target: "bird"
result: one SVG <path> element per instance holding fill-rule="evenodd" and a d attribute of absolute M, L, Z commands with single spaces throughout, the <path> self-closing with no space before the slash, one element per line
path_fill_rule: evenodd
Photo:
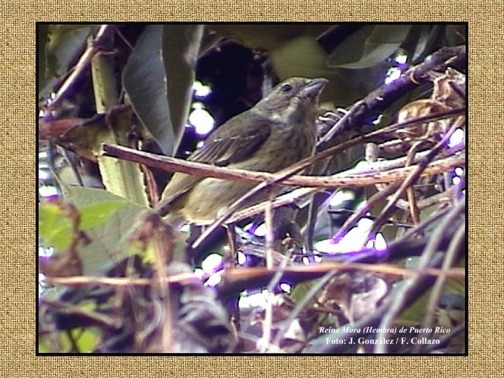
<path fill-rule="evenodd" d="M 274 173 L 314 154 L 317 137 L 316 121 L 319 97 L 328 80 L 321 78 L 310 78 L 292 77 L 275 86 L 269 94 L 249 109 L 231 118 L 210 134 L 202 146 L 190 155 L 187 160 L 223 167 Z M 227 210 L 227 208 L 257 184 L 197 176 L 176 172 L 163 190 L 160 201 L 155 207 L 155 211 L 171 224 L 178 224 L 187 222 L 199 225 L 206 225 L 211 223 Z M 253 198 L 258 202 L 268 197 Z"/>

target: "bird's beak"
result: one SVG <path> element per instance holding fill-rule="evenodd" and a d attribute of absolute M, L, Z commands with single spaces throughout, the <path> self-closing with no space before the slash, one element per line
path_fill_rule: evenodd
<path fill-rule="evenodd" d="M 328 80 L 324 78 L 315 78 L 311 80 L 310 80 L 303 90 L 306 96 L 313 97 L 317 97 L 322 91 L 325 86 L 328 82 Z"/>

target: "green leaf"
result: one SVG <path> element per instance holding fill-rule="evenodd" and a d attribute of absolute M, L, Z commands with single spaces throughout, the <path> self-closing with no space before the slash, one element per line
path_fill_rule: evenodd
<path fill-rule="evenodd" d="M 329 71 L 326 66 L 326 53 L 313 37 L 306 36 L 302 36 L 293 39 L 274 50 L 270 54 L 273 67 L 280 80 L 284 80 L 290 77 L 298 76 L 309 77 L 328 77 Z"/>
<path fill-rule="evenodd" d="M 293 39 L 303 36 L 313 40 L 332 26 L 324 23 L 316 24 L 305 23 L 293 24 L 286 23 L 264 24 L 250 24 L 227 23 L 225 24 L 208 24 L 207 28 L 217 32 L 222 36 L 226 38 L 235 40 L 247 47 L 253 49 L 267 50 L 271 51 L 284 45 Z"/>
<path fill-rule="evenodd" d="M 118 197 L 119 198 L 101 202 L 85 206 L 80 209 L 81 219 L 80 229 L 84 231 L 95 227 L 102 226 L 108 219 L 110 217 L 121 208 L 127 205 L 128 201 Z"/>
<path fill-rule="evenodd" d="M 138 204 L 148 206 L 148 199 L 145 189 L 143 173 L 137 163 L 100 155 L 97 158 L 103 182 L 108 191 L 130 200 Z M 114 144 L 125 145 L 111 135 L 105 137 L 102 141 Z M 119 127 L 117 131 L 125 128 Z"/>
<path fill-rule="evenodd" d="M 72 329 L 68 335 L 66 332 L 57 332 L 60 347 L 62 352 L 67 353 L 73 352 L 80 353 L 88 353 L 94 351 L 100 340 L 100 333 L 96 327 L 90 327 L 86 328 Z M 54 345 L 50 344 L 49 338 L 43 337 L 39 343 L 39 353 L 49 353 L 53 352 Z M 71 341 L 70 337 L 73 339 L 74 343 Z"/>
<path fill-rule="evenodd" d="M 54 348 L 56 347 L 52 341 L 51 338 L 47 337 L 40 337 L 37 344 L 38 349 L 38 353 L 52 353 L 54 352 Z"/>
<path fill-rule="evenodd" d="M 48 61 L 48 71 L 54 75 L 61 75 L 66 73 L 69 64 L 83 47 L 85 42 L 88 37 L 93 26 L 88 24 L 53 24 L 48 26 L 47 37 L 47 44 L 46 53 Z"/>
<path fill-rule="evenodd" d="M 169 156 L 173 153 L 175 146 L 175 135 L 167 95 L 166 73 L 161 53 L 162 44 L 163 25 L 148 25 L 141 34 L 133 51 L 129 58 L 122 75 L 123 86 L 131 102 L 133 109 L 139 118 L 156 140 L 164 152 Z"/>
<path fill-rule="evenodd" d="M 329 80 L 330 82 L 323 91 L 321 101 L 325 101 L 329 100 L 339 106 L 345 106 L 362 97 L 367 93 L 368 89 L 358 81 L 349 80 L 347 73 L 342 70 L 329 69 L 326 64 L 327 56 L 325 52 L 315 39 L 309 36 L 301 36 L 290 40 L 290 41 L 271 51 L 270 56 L 272 65 L 276 74 L 281 81 L 294 76 L 307 77 L 323 77 Z M 369 78 L 365 78 L 366 82 L 370 82 Z"/>
<path fill-rule="evenodd" d="M 64 251 L 69 247 L 72 240 L 72 223 L 67 214 L 64 213 L 64 208 L 56 203 L 50 202 L 42 202 L 39 209 L 39 234 L 44 245 L 48 247 L 53 247 L 57 250 Z"/>
<path fill-rule="evenodd" d="M 186 124 L 192 100 L 192 87 L 195 77 L 195 71 L 204 29 L 203 25 L 186 24 L 184 25 L 175 25 L 169 24 L 164 26 L 162 41 L 162 52 L 167 81 L 167 93 L 170 110 L 173 132 L 176 141 L 180 141 Z M 162 149 L 167 154 L 173 154 L 174 151 Z"/>
<path fill-rule="evenodd" d="M 96 110 L 98 114 L 104 113 L 118 103 L 118 99 L 117 84 L 114 71 L 114 65 L 110 55 L 104 54 L 96 54 L 92 59 L 91 67 L 93 91 L 95 99 Z"/>
<path fill-rule="evenodd" d="M 374 26 L 372 25 L 366 25 L 356 30 L 341 42 L 333 49 L 328 58 L 327 61 L 328 66 L 334 68 L 342 67 L 343 65 L 353 63 L 359 61 L 363 53 L 366 40 L 372 33 Z"/>
<path fill-rule="evenodd" d="M 347 106 L 364 96 L 382 84 L 384 75 L 389 66 L 363 70 L 335 69 L 327 66 L 327 54 L 315 39 L 309 36 L 302 36 L 293 39 L 270 52 L 271 62 L 275 72 L 281 81 L 293 76 L 310 77 L 324 77 L 330 81 L 322 93 L 321 101 L 330 101 L 337 106 Z"/>
<path fill-rule="evenodd" d="M 79 245 L 78 253 L 83 265 L 83 273 L 87 275 L 102 275 L 109 265 L 131 254 L 128 237 L 136 222 L 147 209 L 128 200 L 101 189 L 77 187 L 68 187 L 66 197 L 75 205 L 82 217 L 82 226 L 91 243 L 84 245 Z"/>
<path fill-rule="evenodd" d="M 77 329 L 71 331 L 75 339 L 77 348 L 79 353 L 89 353 L 93 351 L 97 346 L 100 341 L 100 333 L 96 327 L 88 327 L 81 330 Z"/>

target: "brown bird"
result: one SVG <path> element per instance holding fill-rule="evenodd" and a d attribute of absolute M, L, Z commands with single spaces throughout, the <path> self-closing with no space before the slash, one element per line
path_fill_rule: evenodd
<path fill-rule="evenodd" d="M 204 145 L 190 156 L 188 160 L 233 168 L 267 172 L 277 172 L 313 154 L 316 142 L 317 134 L 315 123 L 318 107 L 318 98 L 326 83 L 326 79 L 291 78 L 276 86 L 270 94 L 250 109 L 230 119 L 209 135 Z M 212 222 L 232 204 L 256 185 L 254 184 L 204 177 L 193 176 L 182 173 L 175 173 L 163 191 L 161 200 L 155 210 L 174 224 L 184 220 L 198 224 L 207 224 Z M 256 198 L 256 203 L 267 198 Z"/>

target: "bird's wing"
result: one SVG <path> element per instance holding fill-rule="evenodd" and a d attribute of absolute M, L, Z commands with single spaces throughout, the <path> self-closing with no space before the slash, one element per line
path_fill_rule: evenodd
<path fill-rule="evenodd" d="M 264 117 L 257 115 L 252 112 L 245 112 L 231 119 L 209 136 L 202 147 L 191 155 L 187 160 L 223 166 L 242 161 L 252 156 L 257 149 L 267 140 L 271 133 L 271 129 L 274 122 Z M 204 177 L 184 174 L 175 174 L 165 188 L 160 202 L 158 208 L 163 209 L 193 187 L 197 182 L 201 181 Z"/>
<path fill-rule="evenodd" d="M 258 115 L 252 112 L 245 112 L 231 119 L 218 129 L 206 140 L 204 145 L 190 156 L 188 160 L 194 161 L 211 163 L 220 166 L 224 166 L 242 161 L 250 157 L 267 140 L 271 133 L 272 124 L 272 120 Z"/>

